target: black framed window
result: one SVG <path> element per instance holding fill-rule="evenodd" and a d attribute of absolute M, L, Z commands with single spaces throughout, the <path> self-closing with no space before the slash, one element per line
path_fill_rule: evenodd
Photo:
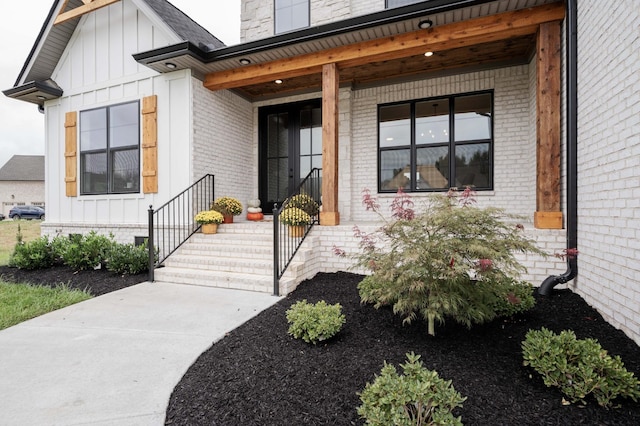
<path fill-rule="evenodd" d="M 139 193 L 140 189 L 140 116 L 139 101 L 134 101 L 80 112 L 80 154 L 81 194 Z"/>
<path fill-rule="evenodd" d="M 406 192 L 431 191 L 444 191 L 450 188 L 471 186 L 477 190 L 488 190 L 493 188 L 493 92 L 474 93 L 382 105 L 378 106 L 378 192 L 396 192 L 400 187 Z"/>
<path fill-rule="evenodd" d="M 310 0 L 275 0 L 275 34 L 279 34 L 301 28 L 309 27 L 310 23 Z"/>
<path fill-rule="evenodd" d="M 386 8 L 388 9 L 402 6 L 410 4 L 417 3 L 425 0 L 386 0 Z"/>

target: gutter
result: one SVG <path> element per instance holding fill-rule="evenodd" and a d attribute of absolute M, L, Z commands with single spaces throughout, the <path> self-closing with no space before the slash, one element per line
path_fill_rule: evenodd
<path fill-rule="evenodd" d="M 566 37 L 567 48 L 566 55 L 567 67 L 566 71 L 567 91 L 567 144 L 566 148 L 567 162 L 567 249 L 577 248 L 577 224 L 578 220 L 577 213 L 577 118 L 577 0 L 567 0 Z M 538 290 L 539 295 L 548 296 L 556 285 L 564 284 L 576 277 L 578 273 L 578 266 L 576 256 L 567 257 L 567 271 L 561 275 L 549 276 L 543 281 Z"/>

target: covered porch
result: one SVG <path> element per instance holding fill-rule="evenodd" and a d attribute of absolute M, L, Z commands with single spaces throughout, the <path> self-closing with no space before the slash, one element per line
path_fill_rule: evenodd
<path fill-rule="evenodd" d="M 187 43 L 135 55 L 136 60 L 160 72 L 166 72 L 189 67 L 209 91 L 230 90 L 253 102 L 315 92 L 322 92 L 322 166 L 323 172 L 321 225 L 338 226 L 341 221 L 338 201 L 339 187 L 339 93 L 341 88 L 359 89 L 474 71 L 526 64 L 535 58 L 536 86 L 536 209 L 532 213 L 535 227 L 541 229 L 561 229 L 563 225 L 561 206 L 561 111 L 562 37 L 561 24 L 566 13 L 563 2 L 547 1 L 523 2 L 532 7 L 510 9 L 511 1 L 469 1 L 464 8 L 457 2 L 436 2 L 431 6 L 420 3 L 230 47 L 208 51 L 205 46 L 197 47 Z"/>

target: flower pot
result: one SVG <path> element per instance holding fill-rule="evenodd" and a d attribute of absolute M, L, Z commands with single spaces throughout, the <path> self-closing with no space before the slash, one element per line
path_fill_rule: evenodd
<path fill-rule="evenodd" d="M 289 225 L 288 228 L 290 237 L 295 238 L 303 237 L 305 233 L 305 230 L 306 226 L 304 225 Z"/>
<path fill-rule="evenodd" d="M 211 223 L 209 224 L 202 224 L 201 229 L 203 234 L 216 234 L 218 225 L 217 223 Z"/>
<path fill-rule="evenodd" d="M 228 224 L 233 223 L 233 215 L 223 215 L 223 222 L 224 224 Z"/>

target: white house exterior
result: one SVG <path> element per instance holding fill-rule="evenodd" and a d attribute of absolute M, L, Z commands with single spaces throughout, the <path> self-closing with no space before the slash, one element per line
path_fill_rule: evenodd
<path fill-rule="evenodd" d="M 578 1 L 578 203 L 579 275 L 570 288 L 578 293 L 612 324 L 640 343 L 640 94 L 640 32 L 638 27 L 640 8 L 634 0 L 626 0 L 605 5 L 595 1 Z M 606 52 L 607 60 L 599 61 L 589 57 L 594 52 Z"/>
<path fill-rule="evenodd" d="M 164 203 L 206 174 L 215 174 L 215 195 L 230 195 L 243 200 L 260 197 L 267 214 L 273 202 L 280 202 L 288 189 L 313 166 L 323 167 L 323 218 L 313 232 L 319 242 L 304 268 L 304 275 L 347 269 L 348 261 L 332 255 L 333 244 L 355 249 L 352 228 L 354 223 L 371 230 L 374 218 L 361 207 L 361 190 L 369 188 L 387 204 L 394 196 L 393 186 L 401 185 L 417 201 L 450 186 L 475 184 L 480 205 L 493 205 L 522 216 L 527 233 L 551 254 L 567 249 L 568 227 L 567 102 L 570 83 L 566 79 L 567 16 L 564 2 L 549 0 L 424 1 L 242 0 L 241 45 L 226 47 L 163 0 L 120 0 L 93 11 L 77 0 L 67 3 L 57 0 L 16 87 L 5 91 L 8 96 L 40 104 L 46 113 L 46 234 L 98 231 L 114 233 L 123 243 L 147 234 L 147 209 Z M 578 153 L 578 276 L 568 283 L 612 323 L 640 343 L 640 258 L 638 201 L 640 125 L 640 41 L 637 26 L 639 12 L 634 0 L 621 0 L 611 7 L 592 0 L 578 0 Z M 123 122 L 124 127 L 138 125 L 137 183 L 116 182 L 117 171 L 106 194 L 88 171 L 93 152 L 82 145 L 94 143 L 82 130 L 93 131 L 87 113 L 103 111 L 117 123 L 117 106 L 127 104 L 141 113 L 135 123 Z M 568 268 L 564 262 L 554 258 L 522 257 L 534 286 Z M 68 32 L 65 46 L 58 46 L 57 61 L 45 68 L 45 53 L 55 49 L 47 42 L 53 32 Z M 53 25 L 60 13 L 84 7 L 84 12 L 64 23 Z M 487 129 L 472 135 L 457 120 L 472 114 L 473 129 Z M 442 132 L 434 143 L 420 139 L 440 122 Z M 405 141 L 390 133 L 387 123 L 412 132 Z M 291 143 L 284 153 L 281 124 L 286 117 Z M 150 168 L 145 152 L 151 144 L 157 163 Z M 609 53 L 607 60 L 593 61 L 593 49 Z M 432 57 L 423 56 L 420 47 L 434 49 Z M 416 27 L 428 18 L 431 29 Z M 75 112 L 75 124 L 68 119 Z"/>

